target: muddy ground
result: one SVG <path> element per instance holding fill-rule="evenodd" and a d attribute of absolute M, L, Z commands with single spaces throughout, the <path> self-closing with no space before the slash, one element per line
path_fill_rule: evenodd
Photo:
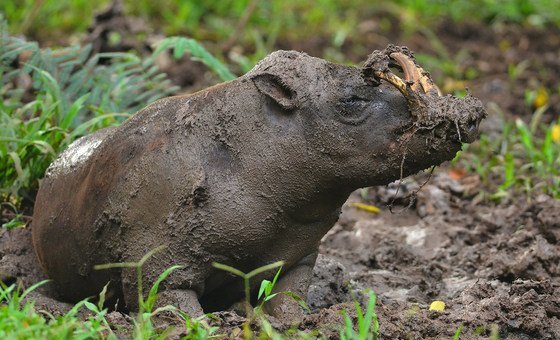
<path fill-rule="evenodd" d="M 501 339 L 560 339 L 560 202 L 544 195 L 533 197 L 518 195 L 499 204 L 472 199 L 481 190 L 485 190 L 478 177 L 443 165 L 419 192 L 416 202 L 409 206 L 410 195 L 427 179 L 426 173 L 407 179 L 396 194 L 397 184 L 355 192 L 348 202 L 364 202 L 382 207 L 381 214 L 370 214 L 347 203 L 337 225 L 323 238 L 308 301 L 314 312 L 303 320 L 299 328 L 305 330 L 319 329 L 328 337 L 336 338 L 341 321 L 340 310 L 349 307 L 353 291 L 363 301 L 362 289 L 371 288 L 378 294 L 377 308 L 382 339 L 402 339 L 451 338 L 458 328 L 463 324 L 462 339 L 487 338 L 497 329 Z M 524 92 L 542 86 L 556 89 L 560 75 L 560 50 L 550 46 L 560 46 L 560 32 L 555 28 L 540 30 L 509 25 L 490 27 L 472 24 L 455 25 L 447 21 L 435 32 L 452 56 L 464 55 L 456 59 L 458 71 L 473 67 L 480 73 L 475 79 L 464 83 L 486 103 L 495 102 L 506 115 L 502 117 L 492 110 L 482 129 L 489 133 L 500 130 L 501 120 L 519 116 L 528 120 L 534 109 L 524 103 Z M 17 275 L 28 285 L 42 277 L 29 242 L 31 224 L 25 229 L 0 232 L 1 275 Z M 355 45 L 367 46 L 367 52 L 349 56 L 358 63 L 371 50 L 384 47 L 388 42 L 405 44 L 415 51 L 435 53 L 425 35 L 419 33 L 405 38 L 397 32 L 381 34 L 373 23 L 365 21 L 359 26 L 361 37 L 346 42 L 343 49 L 356 52 Z M 213 81 L 201 64 L 187 62 L 167 66 L 167 70 L 186 93 L 205 86 Z M 321 56 L 329 42 L 319 37 L 313 40 L 278 43 L 278 48 L 292 48 Z M 237 332 L 243 319 L 232 312 L 221 313 L 220 332 Z M 551 121 L 560 110 L 560 99 L 556 93 L 551 95 L 544 119 Z M 67 306 L 35 294 L 38 308 L 63 311 Z M 516 65 L 526 60 L 527 65 L 515 79 L 508 75 L 508 65 Z M 433 300 L 443 300 L 447 305 L 443 312 L 428 311 L 428 307 Z M 110 317 L 114 325 L 127 324 L 126 317 L 113 312 Z M 444 83 L 448 78 L 433 66 L 431 72 Z M 386 206 L 394 200 L 393 214 Z"/>

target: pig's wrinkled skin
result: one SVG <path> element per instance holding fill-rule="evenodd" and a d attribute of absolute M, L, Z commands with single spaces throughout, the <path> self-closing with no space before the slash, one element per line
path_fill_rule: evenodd
<path fill-rule="evenodd" d="M 40 262 L 64 299 L 74 301 L 98 294 L 109 280 L 108 298 L 126 310 L 138 310 L 137 280 L 135 269 L 94 270 L 96 264 L 137 261 L 149 251 L 161 245 L 168 247 L 147 261 L 143 269 L 144 287 L 148 287 L 166 268 L 176 264 L 184 266 L 171 274 L 160 287 L 158 305 L 172 304 L 192 314 L 218 310 L 227 307 L 243 298 L 242 280 L 212 267 L 212 262 L 220 262 L 246 272 L 278 260 L 286 262 L 276 289 L 295 292 L 305 297 L 321 238 L 336 222 L 343 204 L 353 190 L 361 187 L 386 184 L 400 177 L 402 169 L 404 176 L 452 158 L 461 147 L 457 131 L 460 127 L 462 141 L 472 141 L 477 132 L 475 127 L 482 116 L 457 123 L 458 116 L 431 129 L 420 129 L 415 133 L 408 133 L 414 122 L 404 97 L 392 85 L 367 83 L 360 68 L 335 64 L 294 51 L 279 51 L 270 55 L 244 76 L 193 94 L 162 99 L 142 110 L 118 127 L 102 130 L 76 141 L 49 168 L 37 196 L 33 221 L 33 243 Z M 297 303 L 282 298 L 271 300 L 269 312 L 280 317 L 289 317 L 298 311 Z M 261 279 L 274 275 L 274 270 L 252 280 L 254 290 Z"/>

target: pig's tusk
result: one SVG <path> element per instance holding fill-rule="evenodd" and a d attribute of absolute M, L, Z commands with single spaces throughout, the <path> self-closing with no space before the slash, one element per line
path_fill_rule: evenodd
<path fill-rule="evenodd" d="M 402 67 L 404 75 L 404 80 L 408 82 L 412 82 L 411 86 L 413 90 L 417 91 L 417 84 L 421 76 L 420 72 L 412 60 L 408 57 L 402 53 L 398 52 L 390 53 L 390 57 L 398 62 L 398 64 Z"/>
<path fill-rule="evenodd" d="M 409 97 L 409 93 L 407 85 L 401 78 L 389 71 L 385 72 L 376 70 L 374 70 L 374 74 L 377 78 L 385 80 L 394 86 L 407 98 Z"/>
<path fill-rule="evenodd" d="M 435 85 L 429 76 L 427 72 L 424 71 L 424 69 L 418 66 L 406 55 L 400 52 L 395 52 L 390 54 L 391 58 L 398 62 L 398 64 L 402 67 L 404 75 L 404 80 L 407 82 L 412 82 L 411 87 L 413 91 L 418 92 L 421 86 L 424 93 L 431 95 L 435 95 L 440 96 L 441 92 L 439 88 Z"/>

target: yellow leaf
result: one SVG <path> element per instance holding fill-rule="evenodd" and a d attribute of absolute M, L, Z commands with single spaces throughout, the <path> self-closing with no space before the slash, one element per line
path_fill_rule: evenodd
<path fill-rule="evenodd" d="M 432 311 L 437 311 L 441 312 L 445 310 L 445 302 L 438 300 L 434 300 L 430 305 L 429 310 Z"/>
<path fill-rule="evenodd" d="M 549 103 L 549 96 L 548 92 L 545 87 L 540 87 L 537 91 L 533 104 L 535 108 L 539 108 Z"/>
<path fill-rule="evenodd" d="M 367 211 L 367 212 L 371 213 L 376 214 L 380 212 L 380 209 L 377 207 L 372 205 L 361 203 L 351 203 L 351 206 L 353 206 L 361 210 Z"/>
<path fill-rule="evenodd" d="M 560 124 L 554 124 L 552 128 L 552 140 L 555 142 L 560 142 Z"/>

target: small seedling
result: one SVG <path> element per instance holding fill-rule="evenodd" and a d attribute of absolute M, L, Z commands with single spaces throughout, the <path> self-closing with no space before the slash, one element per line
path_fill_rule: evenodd
<path fill-rule="evenodd" d="M 255 315 L 261 315 L 262 310 L 264 303 L 270 300 L 279 294 L 285 295 L 291 298 L 299 304 L 305 310 L 310 311 L 310 309 L 302 298 L 295 293 L 287 291 L 272 293 L 284 263 L 282 260 L 277 262 L 257 268 L 247 274 L 237 269 L 230 266 L 214 262 L 213 267 L 226 271 L 243 279 L 245 294 L 245 299 L 244 303 L 247 319 L 243 326 L 245 339 L 251 339 L 253 335 L 248 324 L 253 320 Z M 250 301 L 250 279 L 259 274 L 275 268 L 279 268 L 272 281 L 266 280 L 262 280 L 259 290 L 257 298 L 261 300 L 260 304 L 253 310 Z M 269 322 L 264 318 L 260 318 L 262 329 L 267 336 L 272 339 L 276 339 L 280 337 L 273 329 Z"/>
<path fill-rule="evenodd" d="M 366 313 L 364 314 L 359 302 L 355 299 L 354 303 L 357 316 L 357 331 L 355 331 L 352 319 L 348 314 L 346 310 L 342 312 L 344 320 L 344 326 L 340 332 L 340 336 L 341 340 L 351 340 L 355 339 L 366 340 L 375 340 L 379 338 L 379 324 L 377 315 L 375 311 L 376 299 L 376 294 L 372 291 L 368 291 L 368 301 L 366 311 Z"/>
<path fill-rule="evenodd" d="M 250 300 L 250 279 L 257 275 L 272 269 L 278 268 L 283 266 L 284 262 L 282 261 L 278 261 L 255 269 L 248 273 L 245 273 L 233 267 L 223 264 L 215 262 L 212 265 L 216 268 L 221 270 L 226 271 L 243 279 L 244 284 L 245 300 L 245 308 L 247 317 L 249 318 L 253 316 Z M 261 283 L 261 288 L 263 286 Z"/>
<path fill-rule="evenodd" d="M 258 295 L 258 299 L 262 302 L 257 306 L 256 311 L 262 311 L 263 307 L 265 303 L 278 295 L 283 295 L 287 296 L 298 303 L 300 307 L 310 313 L 310 308 L 302 298 L 298 295 L 292 292 L 288 291 L 284 291 L 273 293 L 272 292 L 275 286 L 277 280 L 280 274 L 282 267 L 280 267 L 277 272 L 272 282 L 266 279 L 261 282 L 261 284 Z"/>
<path fill-rule="evenodd" d="M 140 261 L 136 262 L 112 263 L 93 266 L 95 270 L 100 270 L 118 268 L 132 268 L 136 269 L 137 277 L 137 282 L 139 311 L 135 323 L 135 338 L 139 338 L 146 339 L 153 335 L 155 331 L 151 322 L 151 318 L 156 315 L 167 311 L 174 312 L 178 311 L 176 307 L 168 305 L 154 309 L 160 283 L 164 280 L 175 270 L 182 268 L 184 266 L 176 265 L 168 268 L 162 273 L 161 273 L 153 284 L 146 298 L 144 299 L 142 280 L 142 267 L 153 255 L 167 248 L 164 244 L 152 250 L 142 257 Z"/>
<path fill-rule="evenodd" d="M 102 307 L 105 298 L 106 286 L 100 294 L 98 305 L 94 304 L 85 299 L 79 302 L 69 311 L 64 315 L 56 317 L 46 311 L 37 312 L 34 307 L 35 302 L 25 298 L 30 293 L 47 282 L 48 279 L 35 284 L 23 291 L 16 283 L 9 286 L 0 283 L 0 331 L 0 338 L 7 339 L 44 339 L 79 338 L 84 339 L 95 338 L 116 339 L 105 318 L 107 310 Z M 78 312 L 83 306 L 94 314 L 84 321 L 78 316 Z"/>
<path fill-rule="evenodd" d="M 214 334 L 219 328 L 215 326 L 211 326 L 205 321 L 206 316 L 205 315 L 195 318 L 190 317 L 190 316 L 183 312 L 179 311 L 179 315 L 185 322 L 185 326 L 187 331 L 187 335 L 181 339 L 186 340 L 199 340 L 220 339 L 224 336 L 219 334 Z"/>
<path fill-rule="evenodd" d="M 280 267 L 277 272 L 272 281 L 271 281 L 264 279 L 261 283 L 258 294 L 258 299 L 261 300 L 260 305 L 256 308 L 262 309 L 264 305 L 264 303 L 268 301 L 280 293 L 276 293 L 272 294 L 272 291 L 276 283 L 282 269 L 282 267 Z"/>
<path fill-rule="evenodd" d="M 9 202 L 3 202 L 0 206 L 5 206 L 12 210 L 14 212 L 10 215 L 8 215 L 9 221 L 3 224 L 2 223 L 2 228 L 5 228 L 9 230 L 12 229 L 20 227 L 24 227 L 26 224 L 26 220 L 30 220 L 30 217 L 26 216 L 19 212 L 18 211 L 17 207 L 13 204 Z"/>
<path fill-rule="evenodd" d="M 461 324 L 458 328 L 454 334 L 453 338 L 451 339 L 455 340 L 459 340 L 461 333 L 464 327 L 465 326 Z"/>

